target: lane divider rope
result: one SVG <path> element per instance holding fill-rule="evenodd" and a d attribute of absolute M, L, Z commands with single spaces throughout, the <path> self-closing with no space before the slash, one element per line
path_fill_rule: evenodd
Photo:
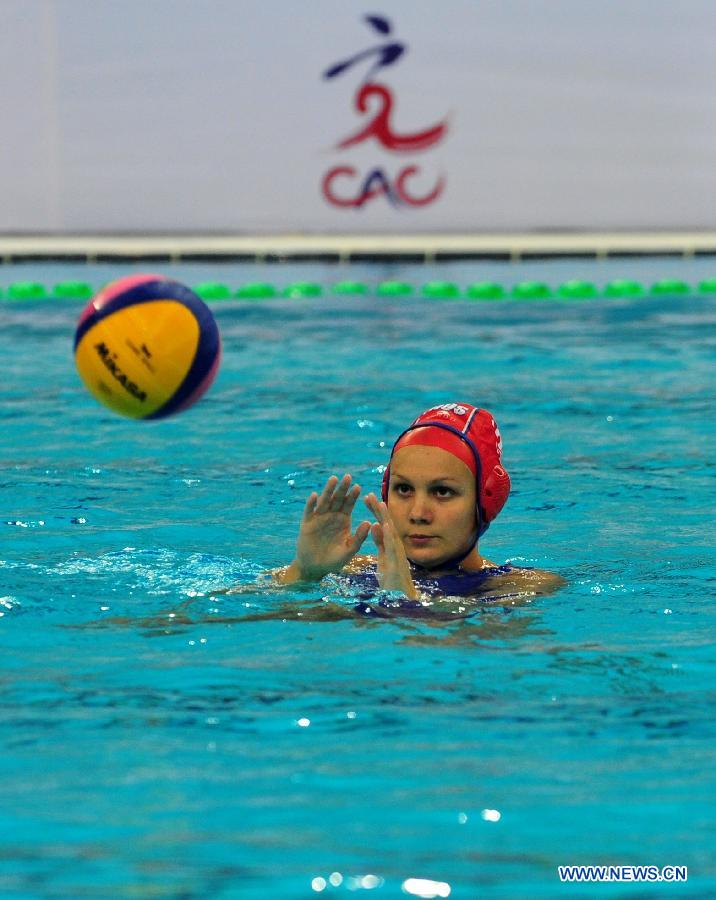
<path fill-rule="evenodd" d="M 699 294 L 716 294 L 716 278 L 703 279 L 695 287 L 682 280 L 670 278 L 659 280 L 649 285 L 631 279 L 617 279 L 609 281 L 600 288 L 593 282 L 576 279 L 569 280 L 553 287 L 542 281 L 525 280 L 508 285 L 490 281 L 479 281 L 468 284 L 463 289 L 455 282 L 435 280 L 420 284 L 399 280 L 385 280 L 373 285 L 361 281 L 345 280 L 326 285 L 309 281 L 296 281 L 281 287 L 268 282 L 248 282 L 234 289 L 222 282 L 207 281 L 193 285 L 193 290 L 205 301 L 224 301 L 236 299 L 255 300 L 277 298 L 313 298 L 328 295 L 394 297 L 421 297 L 430 299 L 523 300 L 619 298 Z M 52 299 L 88 301 L 98 289 L 87 282 L 75 280 L 61 281 L 50 287 L 39 282 L 27 280 L 12 282 L 4 288 L 0 287 L 0 301 L 31 301 Z"/>

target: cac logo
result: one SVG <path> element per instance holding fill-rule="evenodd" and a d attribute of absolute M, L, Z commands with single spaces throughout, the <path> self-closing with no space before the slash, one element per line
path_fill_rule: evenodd
<path fill-rule="evenodd" d="M 412 133 L 399 133 L 393 126 L 394 112 L 396 104 L 394 94 L 388 86 L 373 80 L 380 70 L 395 64 L 403 58 L 407 50 L 406 45 L 391 39 L 392 25 L 385 17 L 369 15 L 364 18 L 371 29 L 387 39 L 384 43 L 370 47 L 332 65 L 323 72 L 323 80 L 336 79 L 368 60 L 370 64 L 365 80 L 358 88 L 353 99 L 353 106 L 362 121 L 357 130 L 339 140 L 335 146 L 337 151 L 346 151 L 366 142 L 373 142 L 389 152 L 402 156 L 418 153 L 438 145 L 445 137 L 449 128 L 444 120 Z M 378 165 L 364 172 L 349 164 L 338 164 L 326 171 L 322 180 L 322 192 L 326 201 L 335 207 L 361 209 L 376 198 L 384 197 L 393 206 L 421 207 L 429 205 L 439 198 L 445 188 L 445 178 L 442 174 L 435 178 L 429 190 L 420 192 L 414 185 L 423 181 L 421 167 L 411 159 L 399 167 L 392 175 Z"/>

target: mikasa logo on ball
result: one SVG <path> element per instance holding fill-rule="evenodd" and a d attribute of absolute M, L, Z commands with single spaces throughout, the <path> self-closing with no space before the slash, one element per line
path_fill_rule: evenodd
<path fill-rule="evenodd" d="M 98 355 L 107 369 L 112 375 L 115 380 L 131 395 L 141 402 L 145 402 L 147 397 L 146 392 L 142 391 L 134 382 L 130 381 L 127 377 L 118 367 L 115 362 L 116 354 L 112 354 L 110 350 L 104 342 L 101 342 L 94 345 Z"/>

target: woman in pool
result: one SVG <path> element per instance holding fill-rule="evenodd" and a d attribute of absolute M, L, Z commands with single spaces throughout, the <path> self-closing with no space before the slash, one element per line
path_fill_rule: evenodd
<path fill-rule="evenodd" d="M 434 407 L 419 416 L 397 439 L 384 475 L 381 501 L 371 492 L 364 501 L 377 522 L 362 521 L 353 533 L 350 519 L 361 490 L 348 473 L 341 480 L 331 475 L 320 495 L 315 492 L 309 496 L 303 512 L 294 561 L 272 574 L 277 583 L 314 582 L 331 573 L 341 573 L 360 583 L 399 593 L 414 601 L 425 595 L 478 596 L 488 594 L 513 597 L 549 593 L 565 583 L 561 577 L 540 570 L 497 565 L 479 554 L 478 541 L 505 504 L 510 490 L 510 478 L 501 464 L 501 436 L 492 415 L 471 405 L 450 403 Z M 370 532 L 378 550 L 378 558 L 357 554 Z"/>

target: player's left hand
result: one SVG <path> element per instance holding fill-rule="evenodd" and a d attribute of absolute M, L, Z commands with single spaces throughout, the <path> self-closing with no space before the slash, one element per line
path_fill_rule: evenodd
<path fill-rule="evenodd" d="M 380 587 L 386 590 L 395 590 L 403 592 L 409 599 L 416 599 L 418 595 L 412 577 L 404 546 L 397 532 L 385 502 L 378 500 L 375 494 L 371 493 L 365 496 L 365 504 L 377 520 L 371 527 L 371 534 L 378 550 L 377 574 Z"/>

